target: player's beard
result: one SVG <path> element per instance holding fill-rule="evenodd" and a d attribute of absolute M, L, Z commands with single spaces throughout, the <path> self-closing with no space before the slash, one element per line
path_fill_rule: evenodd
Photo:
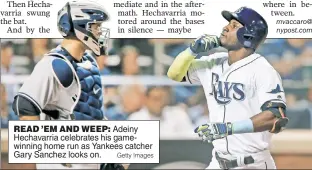
<path fill-rule="evenodd" d="M 228 43 L 231 42 L 227 40 L 226 37 L 221 37 L 220 41 L 221 40 L 222 47 L 228 50 L 229 51 L 236 51 L 242 48 L 243 47 L 238 41 L 237 39 L 236 41 L 232 43 Z"/>

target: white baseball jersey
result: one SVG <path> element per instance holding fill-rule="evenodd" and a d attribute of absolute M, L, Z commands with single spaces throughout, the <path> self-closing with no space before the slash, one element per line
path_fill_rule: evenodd
<path fill-rule="evenodd" d="M 192 63 L 186 75 L 186 80 L 191 83 L 200 83 L 203 87 L 207 99 L 209 112 L 210 122 L 233 122 L 247 119 L 261 112 L 261 106 L 268 101 L 281 102 L 286 105 L 282 84 L 280 76 L 277 72 L 268 62 L 265 58 L 260 55 L 255 53 L 231 65 L 228 64 L 228 53 L 222 53 L 216 53 L 209 56 L 204 56 Z M 216 151 L 226 154 L 240 154 L 255 153 L 269 148 L 271 136 L 271 132 L 265 132 L 238 134 L 231 135 L 226 138 L 213 141 L 213 144 Z"/>

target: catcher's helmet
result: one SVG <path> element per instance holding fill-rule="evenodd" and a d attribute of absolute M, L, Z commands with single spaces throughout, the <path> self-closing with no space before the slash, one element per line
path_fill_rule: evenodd
<path fill-rule="evenodd" d="M 64 38 L 71 37 L 75 37 L 82 42 L 94 52 L 97 56 L 102 55 L 107 55 L 107 48 L 109 37 L 110 31 L 108 28 L 104 28 L 102 25 L 103 22 L 108 21 L 109 17 L 107 13 L 97 4 L 89 2 L 77 1 L 73 1 L 68 3 L 58 12 L 57 23 L 58 29 L 61 34 Z M 91 29 L 91 24 L 101 24 L 100 29 L 95 31 Z M 98 32 L 100 34 L 98 37 Z"/>
<path fill-rule="evenodd" d="M 247 48 L 251 48 L 255 50 L 265 39 L 267 37 L 268 31 L 268 26 L 266 21 L 265 20 L 259 13 L 252 9 L 247 7 L 242 7 L 240 8 L 234 12 L 225 11 L 225 10 L 221 13 L 224 18 L 229 21 L 233 19 L 238 21 L 239 22 L 244 26 L 237 31 L 237 36 L 238 40 L 243 46 Z"/>

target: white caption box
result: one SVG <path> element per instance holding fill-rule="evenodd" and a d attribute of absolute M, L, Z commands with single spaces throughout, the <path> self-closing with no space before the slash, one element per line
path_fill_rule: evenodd
<path fill-rule="evenodd" d="M 159 163 L 159 121 L 57 121 L 9 121 L 9 163 L 87 163 L 89 164 L 94 163 Z"/>
<path fill-rule="evenodd" d="M 305 14 L 310 13 L 312 5 L 307 1 L 275 0 L 263 0 L 259 1 L 243 0 L 151 0 L 147 1 L 143 0 L 93 0 L 105 8 L 111 19 L 103 25 L 111 30 L 111 38 L 196 38 L 203 34 L 209 34 L 220 35 L 222 28 L 228 23 L 221 15 L 222 10 L 234 11 L 243 6 L 251 7 L 260 13 L 267 20 L 269 27 L 268 38 L 312 38 L 312 27 L 311 29 L 312 20 L 310 16 Z M 67 1 L 51 0 L 9 0 L 0 2 L 0 19 L 1 23 L 0 32 L 0 38 L 62 38 L 57 29 L 57 12 L 64 6 Z M 150 20 L 156 24 L 142 24 L 141 20 Z M 8 33 L 9 27 L 12 28 L 9 32 L 15 31 L 17 33 Z M 35 1 L 39 7 L 33 7 Z M 147 31 L 148 28 L 149 33 L 141 33 Z M 8 25 L 9 19 L 12 23 Z M 187 19 L 190 24 L 186 24 Z M 145 6 L 148 2 L 148 7 Z"/>

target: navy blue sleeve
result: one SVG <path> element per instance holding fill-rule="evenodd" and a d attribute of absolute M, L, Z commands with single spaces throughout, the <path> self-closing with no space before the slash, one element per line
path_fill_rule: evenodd
<path fill-rule="evenodd" d="M 12 108 L 16 115 L 33 116 L 39 116 L 41 112 L 40 110 L 34 102 L 23 96 L 18 95 L 14 97 L 14 101 L 12 107 Z"/>

